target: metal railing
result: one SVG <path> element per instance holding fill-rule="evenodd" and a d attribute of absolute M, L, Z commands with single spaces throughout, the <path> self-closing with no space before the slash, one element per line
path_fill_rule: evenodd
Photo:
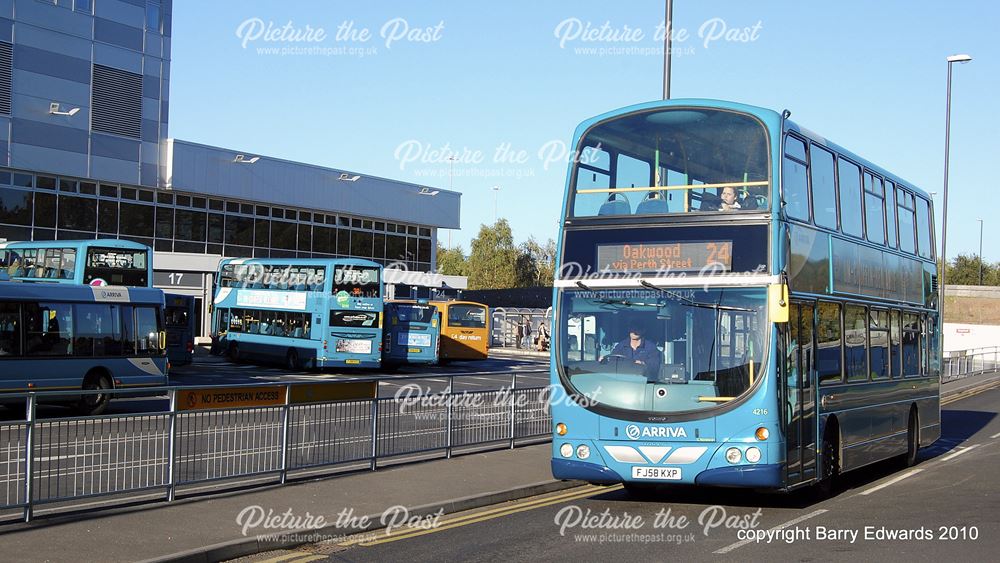
<path fill-rule="evenodd" d="M 187 410 L 178 403 L 179 395 L 192 389 L 176 387 L 114 391 L 115 397 L 152 394 L 169 398 L 168 411 L 65 418 L 37 419 L 37 407 L 69 394 L 65 392 L 40 392 L 15 395 L 24 399 L 25 419 L 0 423 L 0 511 L 23 509 L 23 521 L 30 521 L 37 506 L 108 495 L 134 503 L 136 494 L 160 491 L 166 501 L 174 501 L 178 487 L 223 480 L 243 485 L 252 478 L 261 484 L 284 483 L 291 472 L 329 468 L 334 471 L 367 467 L 374 470 L 387 458 L 436 452 L 450 458 L 456 448 L 495 446 L 509 447 L 551 438 L 551 421 L 546 387 L 517 388 L 517 374 L 512 374 L 509 386 L 491 391 L 457 392 L 455 377 L 450 375 L 447 388 L 434 394 L 427 389 L 379 397 L 383 383 L 416 384 L 427 376 L 358 380 L 375 383 L 374 398 L 295 403 L 291 399 L 296 385 L 319 385 L 313 382 L 251 385 L 239 389 L 284 387 L 284 404 L 221 409 Z M 75 391 L 73 397 L 101 392 Z M 340 381 L 321 384 L 336 386 Z"/>
<path fill-rule="evenodd" d="M 1000 368 L 1000 347 L 995 347 L 976 348 L 964 350 L 945 352 L 942 362 L 942 383 L 964 378 L 971 376 L 997 372 Z"/>

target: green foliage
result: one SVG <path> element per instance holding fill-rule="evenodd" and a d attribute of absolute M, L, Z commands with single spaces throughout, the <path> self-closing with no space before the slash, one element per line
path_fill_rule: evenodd
<path fill-rule="evenodd" d="M 514 245 L 512 231 L 508 222 L 504 219 L 499 219 L 493 226 L 481 225 L 478 235 L 472 241 L 468 264 L 469 289 L 504 289 L 518 286 L 518 251 Z"/>
<path fill-rule="evenodd" d="M 522 286 L 542 286 L 547 287 L 553 284 L 555 272 L 555 260 L 556 246 L 554 241 L 550 238 L 543 246 L 532 237 L 519 246 L 519 276 L 523 281 Z"/>
<path fill-rule="evenodd" d="M 1000 286 L 1000 265 L 980 261 L 980 257 L 973 254 L 960 254 L 949 263 L 945 281 L 947 285 L 980 285 L 980 267 L 982 263 L 982 285 L 991 286 Z"/>
<path fill-rule="evenodd" d="M 482 225 L 477 236 L 473 239 L 470 254 L 467 259 L 461 256 L 461 248 L 450 251 L 445 250 L 445 258 L 449 261 L 448 272 L 442 258 L 442 249 L 438 249 L 438 262 L 440 273 L 450 273 L 457 270 L 455 264 L 464 264 L 461 275 L 469 276 L 469 289 L 503 289 L 516 287 L 551 286 L 554 278 L 555 242 L 550 239 L 544 244 L 538 243 L 534 238 L 530 238 L 522 244 L 515 246 L 512 231 L 508 222 L 504 219 L 499 219 L 493 226 Z M 459 257 L 451 254 L 457 250 Z"/>
<path fill-rule="evenodd" d="M 437 260 L 438 272 L 445 275 L 449 275 L 464 276 L 468 274 L 468 268 L 467 259 L 460 245 L 450 249 L 445 248 L 438 243 L 437 248 Z"/>

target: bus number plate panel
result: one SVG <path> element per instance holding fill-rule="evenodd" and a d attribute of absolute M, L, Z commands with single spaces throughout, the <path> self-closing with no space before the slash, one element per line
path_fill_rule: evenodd
<path fill-rule="evenodd" d="M 639 466 L 632 466 L 632 479 L 639 479 L 672 480 L 681 480 L 681 468 L 675 467 L 661 467 Z"/>
<path fill-rule="evenodd" d="M 335 349 L 339 353 L 347 353 L 368 354 L 372 353 L 372 343 L 370 340 L 350 339 L 337 339 Z"/>

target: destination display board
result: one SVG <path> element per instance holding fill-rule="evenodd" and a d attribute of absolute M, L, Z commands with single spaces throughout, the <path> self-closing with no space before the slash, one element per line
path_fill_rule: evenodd
<path fill-rule="evenodd" d="M 617 277 L 646 276 L 653 277 L 674 275 L 695 276 L 758 274 L 768 272 L 770 239 L 766 224 L 670 225 L 639 225 L 633 226 L 617 225 L 613 228 L 575 227 L 566 230 L 563 242 L 563 254 L 558 279 L 585 279 L 589 276 Z"/>
<path fill-rule="evenodd" d="M 654 272 L 668 270 L 691 272 L 700 271 L 708 267 L 714 267 L 719 271 L 729 272 L 732 268 L 732 240 L 723 241 L 648 243 L 635 243 L 604 245 L 597 245 L 597 261 L 601 271 L 618 272 Z"/>

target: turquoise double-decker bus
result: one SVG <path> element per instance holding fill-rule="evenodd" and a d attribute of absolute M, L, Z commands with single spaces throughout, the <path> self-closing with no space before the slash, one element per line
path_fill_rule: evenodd
<path fill-rule="evenodd" d="M 220 262 L 213 307 L 214 348 L 225 352 L 233 360 L 281 361 L 290 369 L 341 367 L 376 368 L 381 366 L 383 293 L 382 268 L 378 263 L 359 259 L 227 259 Z"/>
<path fill-rule="evenodd" d="M 384 310 L 385 321 L 384 327 L 383 363 L 392 366 L 407 364 L 437 364 L 439 360 L 441 325 L 441 314 L 436 306 L 425 300 L 416 301 L 402 300 L 385 301 Z"/>
<path fill-rule="evenodd" d="M 895 456 L 913 465 L 918 451 L 940 437 L 940 332 L 931 198 L 911 183 L 789 120 L 790 114 L 729 102 L 697 99 L 652 102 L 609 112 L 581 123 L 573 141 L 578 157 L 570 164 L 560 237 L 553 309 L 552 384 L 563 391 L 552 404 L 554 431 L 552 470 L 556 478 L 623 484 L 632 491 L 665 484 L 712 485 L 788 491 L 812 485 L 826 491 L 839 474 Z"/>
<path fill-rule="evenodd" d="M 133 241 L 116 239 L 98 239 L 94 240 L 18 241 L 0 243 L 0 265 L 12 281 L 47 282 L 101 286 L 107 285 L 131 287 L 152 287 L 152 250 L 147 246 Z"/>
<path fill-rule="evenodd" d="M 103 414 L 109 403 L 114 389 L 160 386 L 167 384 L 166 338 L 163 327 L 164 294 L 161 290 L 148 288 L 101 287 L 61 284 L 39 284 L 19 282 L 0 282 L 0 391 L 9 393 L 35 391 L 109 390 L 73 398 L 71 394 L 50 399 L 73 403 L 83 415 Z M 6 399 L 0 395 L 0 403 L 23 402 L 23 399 Z"/>

